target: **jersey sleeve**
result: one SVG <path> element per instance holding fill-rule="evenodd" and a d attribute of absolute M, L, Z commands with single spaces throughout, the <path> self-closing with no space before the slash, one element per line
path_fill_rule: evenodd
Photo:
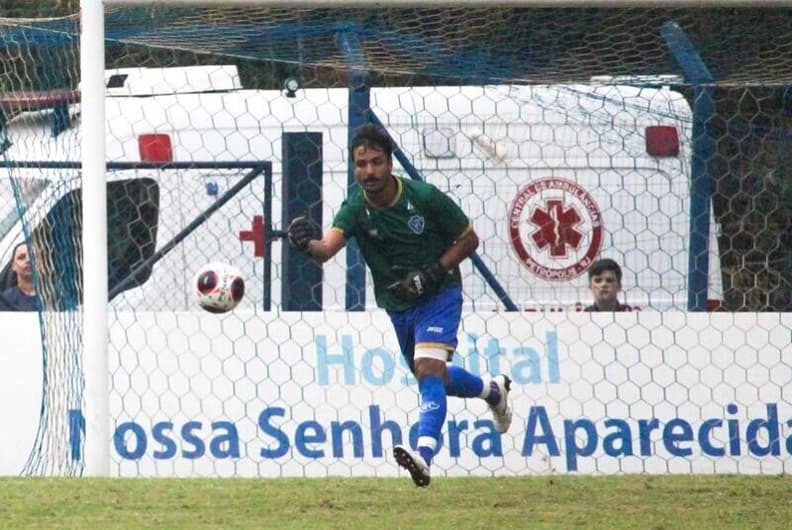
<path fill-rule="evenodd" d="M 356 231 L 357 218 L 355 206 L 348 200 L 344 200 L 341 206 L 333 219 L 332 228 L 341 231 L 345 239 L 347 240 L 354 236 Z"/>
<path fill-rule="evenodd" d="M 471 223 L 468 217 L 451 197 L 444 193 L 434 186 L 430 186 L 429 199 L 432 208 L 437 218 L 440 222 L 442 230 L 451 241 L 458 239 L 471 228 Z"/>

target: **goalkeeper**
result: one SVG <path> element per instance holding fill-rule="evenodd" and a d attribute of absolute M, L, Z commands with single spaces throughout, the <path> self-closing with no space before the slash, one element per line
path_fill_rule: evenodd
<path fill-rule="evenodd" d="M 467 217 L 449 197 L 429 184 L 392 175 L 392 146 L 387 132 L 373 125 L 363 125 L 351 143 L 351 154 L 359 187 L 348 196 L 335 216 L 332 227 L 322 235 L 318 226 L 307 217 L 298 217 L 290 223 L 288 234 L 291 244 L 318 262 L 327 261 L 344 247 L 347 240 L 354 237 L 371 272 L 377 305 L 387 311 L 396 333 L 402 354 L 418 381 L 421 401 L 420 410 L 417 455 L 407 446 L 396 445 L 392 451 L 397 463 L 408 471 L 417 486 L 424 487 L 430 484 L 430 465 L 439 445 L 447 408 L 447 396 L 485 399 L 492 411 L 496 429 L 503 434 L 509 429 L 512 414 L 507 400 L 511 382 L 507 376 L 501 375 L 488 382 L 449 362 L 457 345 L 457 332 L 461 318 L 462 296 L 459 264 L 474 253 L 478 245 L 478 238 Z"/>

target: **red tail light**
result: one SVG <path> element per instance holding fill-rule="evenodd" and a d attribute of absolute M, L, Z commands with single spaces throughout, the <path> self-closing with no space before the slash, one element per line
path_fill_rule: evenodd
<path fill-rule="evenodd" d="M 658 126 L 646 126 L 645 133 L 646 150 L 649 155 L 657 157 L 670 157 L 679 155 L 679 137 L 676 127 L 656 125 Z"/>
<path fill-rule="evenodd" d="M 138 139 L 140 158 L 142 162 L 169 162 L 173 160 L 171 139 L 169 135 L 165 134 L 141 134 Z"/>

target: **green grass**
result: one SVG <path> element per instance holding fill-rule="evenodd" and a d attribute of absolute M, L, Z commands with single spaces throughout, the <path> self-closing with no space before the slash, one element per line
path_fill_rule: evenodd
<path fill-rule="evenodd" d="M 579 528 L 722 529 L 731 528 L 784 529 L 792 526 L 792 476 L 648 476 L 632 475 L 594 477 L 576 476 L 485 478 L 436 478 L 429 489 L 416 489 L 408 479 L 68 479 L 24 478 L 0 479 L 0 524 L 4 528 L 257 528 L 446 529 Z"/>

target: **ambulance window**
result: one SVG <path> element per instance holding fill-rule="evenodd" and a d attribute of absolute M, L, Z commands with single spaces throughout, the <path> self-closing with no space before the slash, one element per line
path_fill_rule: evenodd
<path fill-rule="evenodd" d="M 446 128 L 428 128 L 422 130 L 423 144 L 424 155 L 431 158 L 452 158 L 456 156 L 456 134 L 454 130 Z"/>
<path fill-rule="evenodd" d="M 153 179 L 142 178 L 112 182 L 108 183 L 107 193 L 108 221 L 108 282 L 111 291 L 155 252 L 159 209 L 159 186 Z M 151 276 L 152 266 L 148 266 L 138 272 L 134 282 L 129 285 L 129 289 L 142 284 Z"/>
<path fill-rule="evenodd" d="M 159 206 L 159 189 L 155 180 L 147 178 L 140 178 L 109 182 L 107 186 L 108 244 L 108 287 L 110 291 L 129 276 L 133 271 L 154 253 L 156 246 Z M 81 219 L 82 214 L 81 189 L 76 189 L 63 196 L 47 214 L 45 221 L 34 229 L 33 240 L 38 242 L 39 248 L 51 249 L 52 254 L 43 258 L 47 264 L 39 269 L 44 281 L 52 286 L 52 291 L 58 294 L 57 306 L 62 309 L 74 307 L 79 301 L 79 295 L 74 286 L 74 264 L 80 262 L 77 258 L 82 240 Z M 152 265 L 139 270 L 127 289 L 143 284 L 151 275 Z"/>

